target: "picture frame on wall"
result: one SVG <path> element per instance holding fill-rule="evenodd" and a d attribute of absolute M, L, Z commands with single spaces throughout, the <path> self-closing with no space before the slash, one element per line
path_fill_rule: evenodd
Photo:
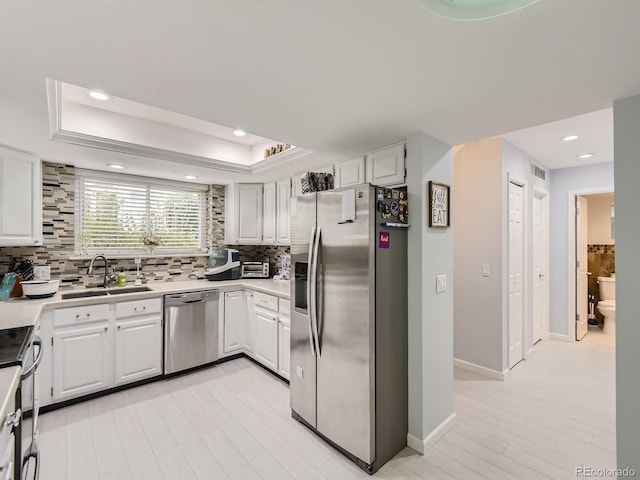
<path fill-rule="evenodd" d="M 439 182 L 429 181 L 428 186 L 429 210 L 429 227 L 436 228 L 450 228 L 450 186 Z"/>

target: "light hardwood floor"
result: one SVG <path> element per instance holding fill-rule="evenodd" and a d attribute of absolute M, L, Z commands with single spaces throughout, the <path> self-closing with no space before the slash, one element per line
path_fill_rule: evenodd
<path fill-rule="evenodd" d="M 369 477 L 289 416 L 287 385 L 244 358 L 198 372 L 113 394 L 41 415 L 40 440 L 42 459 L 41 480 L 72 479 L 154 479 L 182 479 L 345 480 Z M 530 358 L 513 369 L 504 383 L 455 369 L 455 410 L 457 415 L 454 426 L 427 455 L 421 456 L 406 448 L 374 476 L 387 479 L 574 479 L 577 466 L 615 467 L 615 440 L 614 349 L 593 331 L 583 342 L 574 344 L 555 341 L 539 342 Z"/>

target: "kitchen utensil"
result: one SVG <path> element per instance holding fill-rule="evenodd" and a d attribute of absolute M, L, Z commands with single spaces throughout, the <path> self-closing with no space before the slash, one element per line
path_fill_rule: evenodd
<path fill-rule="evenodd" d="M 21 285 L 25 296 L 32 299 L 53 297 L 58 290 L 59 284 L 59 280 L 35 280 L 33 281 L 23 281 Z"/>
<path fill-rule="evenodd" d="M 23 290 L 21 284 L 21 282 L 25 279 L 19 275 L 17 275 L 16 278 L 15 284 L 10 296 L 13 297 L 19 297 L 23 296 Z"/>

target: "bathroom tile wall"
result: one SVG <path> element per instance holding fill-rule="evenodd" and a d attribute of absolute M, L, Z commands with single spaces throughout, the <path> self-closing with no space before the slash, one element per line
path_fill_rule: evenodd
<path fill-rule="evenodd" d="M 589 279 L 589 294 L 594 295 L 596 305 L 600 299 L 599 292 L 599 286 L 597 282 L 597 276 L 603 276 L 607 277 L 615 272 L 615 245 L 597 245 L 588 245 L 588 271 L 592 273 Z M 604 325 L 604 317 L 595 309 L 596 320 L 599 325 Z"/>
<path fill-rule="evenodd" d="M 75 238 L 75 170 L 74 166 L 43 162 L 43 245 L 38 247 L 0 247 L 0 274 L 6 272 L 13 258 L 24 259 L 30 258 L 36 265 L 49 265 L 51 269 L 51 277 L 61 279 L 61 289 L 98 286 L 102 281 L 101 267 L 96 275 L 86 275 L 89 260 L 71 260 L 76 254 L 74 250 Z M 208 262 L 208 256 L 169 257 L 142 257 L 141 270 L 144 283 L 180 281 L 204 278 L 204 272 Z M 208 248 L 224 248 L 224 200 L 225 190 L 223 185 L 210 185 L 207 196 L 206 243 Z M 241 261 L 260 260 L 269 259 L 271 266 L 271 275 L 276 274 L 280 255 L 288 250 L 288 247 L 257 246 L 232 246 L 240 251 Z M 135 278 L 136 267 L 132 258 L 111 260 L 110 264 L 118 271 L 124 270 L 127 274 L 127 281 L 132 283 Z"/>

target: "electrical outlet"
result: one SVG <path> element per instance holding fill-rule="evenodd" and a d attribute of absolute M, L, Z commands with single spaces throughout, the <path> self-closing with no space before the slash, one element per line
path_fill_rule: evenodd
<path fill-rule="evenodd" d="M 296 369 L 296 374 L 299 378 L 303 378 L 304 373 L 303 369 L 299 366 L 297 366 Z"/>
<path fill-rule="evenodd" d="M 50 266 L 34 266 L 33 271 L 34 279 L 37 280 L 50 280 Z"/>
<path fill-rule="evenodd" d="M 445 274 L 443 275 L 437 275 L 436 278 L 436 293 L 442 293 L 446 291 L 447 289 L 447 275 Z"/>

